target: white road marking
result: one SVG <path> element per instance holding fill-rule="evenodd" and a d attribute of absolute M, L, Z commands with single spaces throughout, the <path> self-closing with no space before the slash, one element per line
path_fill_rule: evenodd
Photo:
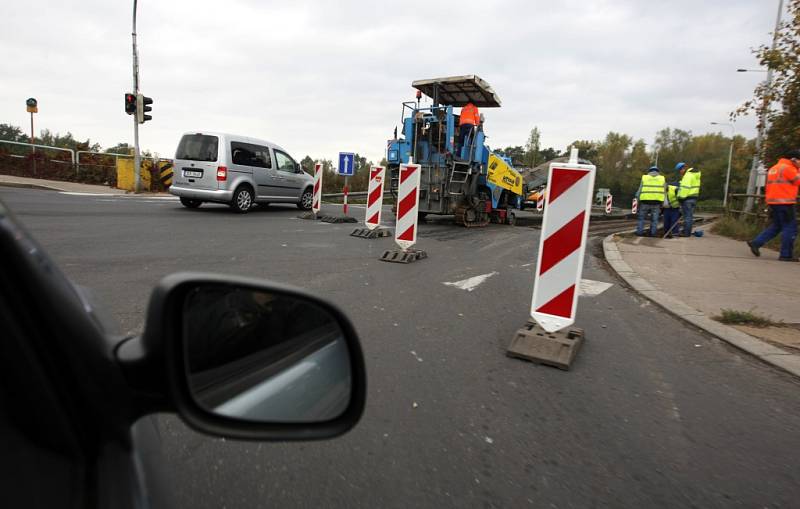
<path fill-rule="evenodd" d="M 490 273 L 476 276 L 466 279 L 454 282 L 443 282 L 444 285 L 449 286 L 453 286 L 466 291 L 470 292 L 472 291 L 491 277 L 499 273 L 495 271 Z"/>
<path fill-rule="evenodd" d="M 579 287 L 579 295 L 587 297 L 594 297 L 601 294 L 612 286 L 614 284 L 604 282 L 596 281 L 585 279 L 581 279 Z"/>
<path fill-rule="evenodd" d="M 60 194 L 75 196 L 89 196 L 100 197 L 119 196 L 123 196 L 109 193 L 95 193 L 75 192 L 59 191 L 59 195 Z"/>

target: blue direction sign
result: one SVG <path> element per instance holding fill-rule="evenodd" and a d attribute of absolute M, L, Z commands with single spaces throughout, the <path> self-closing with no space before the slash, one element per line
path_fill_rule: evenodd
<path fill-rule="evenodd" d="M 345 176 L 354 176 L 355 157 L 354 153 L 339 152 L 338 170 L 338 174 Z"/>

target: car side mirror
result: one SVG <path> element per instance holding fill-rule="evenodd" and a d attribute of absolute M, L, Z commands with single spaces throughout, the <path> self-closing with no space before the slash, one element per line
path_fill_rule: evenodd
<path fill-rule="evenodd" d="M 362 353 L 355 330 L 345 315 L 330 303 L 297 289 L 246 278 L 198 274 L 177 274 L 164 279 L 151 296 L 145 340 L 151 349 L 157 335 L 161 335 L 169 393 L 177 411 L 189 425 L 202 432 L 234 438 L 262 440 L 302 440 L 328 438 L 345 433 L 357 423 L 365 406 L 366 379 Z"/>

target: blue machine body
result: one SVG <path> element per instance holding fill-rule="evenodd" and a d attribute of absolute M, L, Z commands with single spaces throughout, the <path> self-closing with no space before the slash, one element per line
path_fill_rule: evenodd
<path fill-rule="evenodd" d="M 453 110 L 468 101 L 480 107 L 498 107 L 499 99 L 487 84 L 474 75 L 414 82 L 413 86 L 432 98 L 432 104 L 421 105 L 419 99 L 403 103 L 401 118 L 401 134 L 388 141 L 386 153 L 393 190 L 397 188 L 398 165 L 412 162 L 421 166 L 419 210 L 421 214 L 456 214 L 456 221 L 468 226 L 484 224 L 496 216 L 505 221 L 511 208 L 520 208 L 522 198 L 487 181 L 487 166 L 491 151 L 487 144 L 482 122 L 471 129 L 462 144 L 458 143 L 459 134 L 458 129 L 459 115 Z M 510 164 L 510 159 L 503 159 Z"/>

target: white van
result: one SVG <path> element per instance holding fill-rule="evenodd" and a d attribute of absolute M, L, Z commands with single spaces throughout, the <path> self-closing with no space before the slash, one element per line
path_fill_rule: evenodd
<path fill-rule="evenodd" d="M 270 142 L 253 138 L 222 133 L 206 132 L 188 132 L 181 137 L 174 159 L 173 182 L 169 191 L 180 198 L 181 203 L 188 208 L 197 208 L 204 202 L 228 203 L 236 212 L 246 213 L 254 203 L 296 203 L 300 209 L 310 210 L 312 202 L 313 178 L 302 170 L 300 166 L 284 149 Z"/>

